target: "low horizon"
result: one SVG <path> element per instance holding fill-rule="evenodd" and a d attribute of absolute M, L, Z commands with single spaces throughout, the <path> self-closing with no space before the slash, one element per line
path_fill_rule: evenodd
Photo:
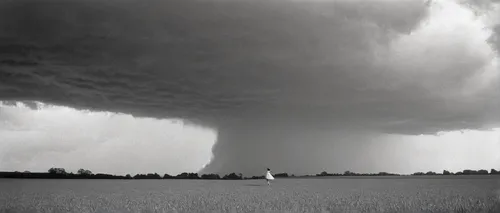
<path fill-rule="evenodd" d="M 313 176 L 318 175 L 324 172 L 329 175 L 334 174 L 343 174 L 347 173 L 358 174 L 382 174 L 380 173 L 399 175 L 413 175 L 421 173 L 423 174 L 430 173 L 438 174 L 442 174 L 446 171 L 452 174 L 462 173 L 465 171 L 475 171 L 473 172 L 482 171 L 487 171 L 488 174 L 491 174 L 491 171 L 500 172 L 500 167 L 496 168 L 482 168 L 476 169 L 472 168 L 468 168 L 461 170 L 456 170 L 456 171 L 444 169 L 439 171 L 417 171 L 410 173 L 402 173 L 382 171 L 376 172 L 362 172 L 347 170 L 340 172 L 321 171 L 317 173 L 311 174 L 297 174 L 280 171 L 275 173 L 271 168 L 271 172 L 273 175 L 278 174 L 286 174 L 290 176 L 294 175 L 298 177 L 301 176 Z M 235 171 L 228 173 L 224 174 L 220 173 L 207 173 L 193 172 L 185 171 L 177 174 L 167 173 L 150 172 L 134 173 L 129 173 L 121 174 L 102 172 L 93 172 L 90 170 L 83 169 L 81 168 L 75 171 L 73 170 L 66 170 L 66 168 L 55 167 L 51 167 L 50 169 L 43 171 L 30 171 L 26 170 L 22 171 L 21 170 L 9 171 L 4 171 L 0 170 L 0 173 L 11 173 L 15 172 L 22 173 L 50 173 L 49 170 L 52 169 L 64 169 L 64 172 L 68 174 L 78 174 L 78 170 L 84 170 L 93 174 L 103 174 L 119 176 L 131 175 L 152 174 L 169 175 L 174 176 L 186 173 L 196 174 L 200 175 L 204 174 L 208 174 L 227 175 L 232 173 L 237 174 L 243 174 L 243 177 L 264 176 L 266 170 L 268 169 L 263 170 L 262 175 L 254 175 L 247 176 L 243 173 Z"/>

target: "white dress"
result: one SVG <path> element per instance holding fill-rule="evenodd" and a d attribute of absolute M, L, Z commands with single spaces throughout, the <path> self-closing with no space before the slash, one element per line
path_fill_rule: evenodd
<path fill-rule="evenodd" d="M 274 180 L 274 178 L 271 174 L 270 171 L 267 171 L 265 177 L 267 180 Z"/>

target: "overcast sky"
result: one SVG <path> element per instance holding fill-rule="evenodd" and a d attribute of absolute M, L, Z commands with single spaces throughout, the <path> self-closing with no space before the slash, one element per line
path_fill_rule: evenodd
<path fill-rule="evenodd" d="M 184 171 L 259 174 L 268 167 L 277 172 L 306 173 L 355 171 L 362 172 L 404 172 L 500 168 L 500 74 L 499 54 L 500 40 L 500 3 L 495 0 L 469 1 L 465 0 L 305 1 L 275 0 L 189 0 L 109 1 L 95 0 L 47 1 L 5 1 L 0 4 L 0 100 L 4 101 L 0 107 L 0 170 L 23 170 L 44 171 L 53 166 L 76 170 L 81 167 L 101 172 L 120 173 L 152 172 L 173 173 Z"/>

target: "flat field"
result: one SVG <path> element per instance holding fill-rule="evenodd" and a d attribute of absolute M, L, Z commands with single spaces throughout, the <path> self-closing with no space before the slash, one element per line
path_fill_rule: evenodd
<path fill-rule="evenodd" d="M 334 178 L 312 179 L 277 179 L 269 188 L 264 180 L 111 180 L 56 180 L 0 179 L 0 213 L 15 212 L 45 212 L 49 213 L 86 212 L 110 213 L 121 212 L 186 212 L 190 213 L 201 212 L 399 212 L 479 212 L 500 213 L 500 177 L 485 176 L 481 177 L 419 178 Z"/>

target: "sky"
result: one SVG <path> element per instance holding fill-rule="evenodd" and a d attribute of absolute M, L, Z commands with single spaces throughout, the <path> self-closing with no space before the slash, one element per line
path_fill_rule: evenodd
<path fill-rule="evenodd" d="M 45 1 L 26 0 L 0 2 L 0 133 L 0 170 L 23 170 L 44 171 L 53 166 L 76 170 L 82 166 L 93 171 L 125 174 L 140 172 L 176 173 L 183 171 L 210 173 L 240 172 L 249 175 L 261 174 L 268 167 L 277 173 L 314 174 L 322 171 L 389 172 L 407 173 L 429 171 L 500 168 L 500 63 L 500 2 L 493 0 L 470 1 L 466 0 L 303 1 L 293 0 L 191 0 L 107 1 L 97 0 Z"/>
<path fill-rule="evenodd" d="M 2 143 L 0 143 L 0 170 L 15 171 L 33 171 L 44 172 L 53 167 L 65 168 L 69 171 L 75 172 L 81 168 L 91 169 L 95 173 L 108 173 L 126 175 L 142 174 L 156 172 L 162 175 L 166 173 L 173 175 L 197 170 L 205 165 L 211 158 L 211 149 L 217 136 L 214 131 L 204 128 L 185 124 L 180 120 L 173 119 L 135 118 L 131 115 L 106 112 L 79 111 L 71 108 L 58 106 L 48 106 L 41 103 L 33 103 L 39 109 L 33 109 L 20 102 L 7 104 L 0 104 L 0 132 Z"/>

